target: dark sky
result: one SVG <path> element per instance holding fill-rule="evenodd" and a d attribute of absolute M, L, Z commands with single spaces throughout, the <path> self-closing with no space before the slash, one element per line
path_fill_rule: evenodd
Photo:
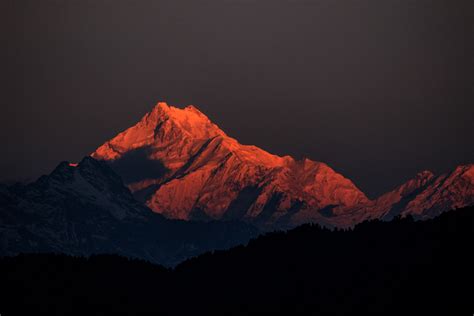
<path fill-rule="evenodd" d="M 0 180 L 32 179 L 51 170 L 60 160 L 79 160 L 103 142 L 134 123 L 160 99 L 178 106 L 194 104 L 230 135 L 247 144 L 254 144 L 274 153 L 305 157 L 325 162 L 351 179 L 372 197 L 390 189 L 424 169 L 442 173 L 459 164 L 474 162 L 474 141 L 472 123 L 474 116 L 474 1 L 313 0 L 204 0 L 199 1 L 65 0 L 2 0 L 0 4 L 0 84 L 2 156 L 0 162 Z"/>

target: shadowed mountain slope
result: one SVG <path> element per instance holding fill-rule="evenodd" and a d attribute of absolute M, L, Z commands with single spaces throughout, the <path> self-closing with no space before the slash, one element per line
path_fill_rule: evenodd
<path fill-rule="evenodd" d="M 206 223 L 171 220 L 153 212 L 141 203 L 135 200 L 129 190 L 123 184 L 121 178 L 105 163 L 86 156 L 79 164 L 61 163 L 50 175 L 44 176 L 31 184 L 0 187 L 0 255 L 12 255 L 24 252 L 52 252 L 79 255 L 110 253 L 139 258 L 166 265 L 173 265 L 187 258 L 212 249 L 224 249 L 247 241 L 258 233 L 257 229 L 247 224 L 235 222 L 212 222 Z"/>

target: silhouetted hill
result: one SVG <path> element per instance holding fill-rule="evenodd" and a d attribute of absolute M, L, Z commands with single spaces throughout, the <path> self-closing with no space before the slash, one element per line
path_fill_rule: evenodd
<path fill-rule="evenodd" d="M 134 199 L 128 188 L 124 186 L 122 180 L 106 163 L 87 157 L 78 164 L 60 163 L 51 174 L 43 176 L 36 181 L 26 185 L 0 186 L 0 256 L 13 255 L 21 253 L 61 253 L 78 256 L 107 253 L 139 258 L 168 266 L 172 266 L 188 258 L 215 249 L 225 249 L 244 243 L 258 234 L 258 230 L 251 225 L 235 221 L 189 222 L 167 219 L 151 210 Z"/>
<path fill-rule="evenodd" d="M 466 208 L 446 213 L 429 221 L 413 221 L 410 217 L 389 222 L 371 221 L 359 225 L 353 230 L 330 230 L 310 225 L 305 225 L 288 232 L 271 233 L 253 240 L 246 246 L 206 254 L 182 263 L 173 271 L 141 261 L 133 261 L 117 256 L 94 256 L 89 259 L 55 255 L 25 255 L 0 259 L 2 301 L 0 307 L 2 315 L 27 314 L 68 315 L 115 314 L 138 314 L 147 312 L 158 315 L 250 315 L 274 314 L 287 315 L 344 315 L 391 314 L 395 315 L 416 314 L 472 315 L 474 310 L 473 291 L 473 257 L 474 208 Z"/>

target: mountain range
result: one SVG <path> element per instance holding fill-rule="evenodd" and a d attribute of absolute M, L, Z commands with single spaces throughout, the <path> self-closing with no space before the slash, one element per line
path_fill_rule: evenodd
<path fill-rule="evenodd" d="M 135 125 L 122 132 L 96 149 L 90 156 L 105 161 L 121 176 L 136 198 L 157 213 L 163 214 L 166 218 L 189 220 L 242 220 L 266 229 L 292 227 L 307 222 L 316 222 L 330 226 L 351 226 L 364 220 L 376 218 L 390 219 L 399 215 L 412 215 L 417 218 L 429 218 L 451 209 L 460 208 L 474 203 L 474 164 L 459 166 L 450 173 L 437 176 L 428 171 L 423 171 L 407 182 L 374 200 L 370 200 L 353 182 L 335 171 L 325 163 L 304 159 L 299 161 L 289 156 L 279 157 L 254 146 L 241 144 L 222 130 L 193 105 L 182 109 L 160 102 Z"/>
<path fill-rule="evenodd" d="M 352 227 L 361 222 L 375 219 L 390 220 L 396 217 L 410 215 L 417 219 L 429 219 L 446 211 L 474 204 L 474 165 L 459 166 L 449 173 L 437 177 L 428 171 L 421 172 L 411 180 L 374 200 L 369 199 L 354 183 L 323 163 L 306 159 L 298 161 L 289 156 L 280 157 L 253 146 L 243 145 L 227 135 L 193 105 L 181 109 L 160 102 L 136 124 L 105 143 L 79 163 L 63 162 L 50 174 L 28 184 L 0 185 L 0 256 L 22 253 L 48 252 L 83 255 L 110 253 L 139 258 L 171 267 L 186 259 L 212 250 L 225 249 L 245 243 L 262 232 L 281 229 L 289 229 L 304 223 L 312 222 L 328 227 Z"/>

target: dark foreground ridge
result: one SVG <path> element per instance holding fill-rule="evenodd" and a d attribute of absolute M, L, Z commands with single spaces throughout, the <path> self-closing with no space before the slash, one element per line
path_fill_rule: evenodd
<path fill-rule="evenodd" d="M 21 253 L 61 253 L 76 256 L 86 256 L 106 253 L 138 258 L 167 266 L 174 266 L 188 258 L 216 249 L 228 249 L 234 246 L 247 243 L 250 238 L 257 236 L 259 230 L 248 224 L 232 221 L 190 222 L 166 219 L 162 215 L 154 213 L 148 208 L 134 199 L 128 188 L 124 186 L 121 178 L 105 163 L 86 156 L 79 164 L 61 163 L 51 174 L 43 176 L 35 182 L 26 185 L 0 186 L 0 256 L 11 256 Z"/>
<path fill-rule="evenodd" d="M 147 314 L 166 315 L 257 315 L 268 314 L 293 315 L 299 314 L 316 315 L 418 314 L 471 315 L 474 311 L 473 289 L 473 256 L 474 208 L 470 207 L 445 213 L 434 219 L 426 221 L 413 221 L 410 217 L 389 222 L 371 221 L 359 225 L 352 231 L 332 231 L 312 225 L 305 225 L 288 232 L 271 233 L 253 240 L 246 246 L 206 254 L 182 263 L 173 270 L 141 261 L 106 255 L 88 258 L 41 254 L 16 256 L 0 259 L 0 289 L 3 293 L 0 305 L 2 315 L 30 314 L 35 315 Z"/>

